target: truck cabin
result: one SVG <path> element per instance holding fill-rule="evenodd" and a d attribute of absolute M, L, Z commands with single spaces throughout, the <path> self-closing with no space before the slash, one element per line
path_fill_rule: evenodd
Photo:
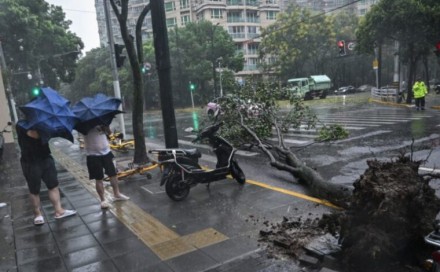
<path fill-rule="evenodd" d="M 288 89 L 291 93 L 292 94 L 296 96 L 303 97 L 305 92 L 309 91 L 308 90 L 309 83 L 309 79 L 307 78 L 296 78 L 294 79 L 289 79 L 287 83 L 287 87 Z"/>

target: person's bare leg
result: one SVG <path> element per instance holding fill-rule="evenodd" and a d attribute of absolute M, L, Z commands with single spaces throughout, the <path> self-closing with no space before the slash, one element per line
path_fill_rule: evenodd
<path fill-rule="evenodd" d="M 49 198 L 55 210 L 55 216 L 58 216 L 63 214 L 65 210 L 63 209 L 61 204 L 59 188 L 57 187 L 54 188 L 48 191 Z"/>
<path fill-rule="evenodd" d="M 103 182 L 103 180 L 96 180 L 96 182 L 95 187 L 98 194 L 101 202 L 104 202 L 105 200 L 105 190 Z"/>
<path fill-rule="evenodd" d="M 112 176 L 114 177 L 110 177 L 110 182 L 113 189 L 114 198 L 115 197 L 120 197 L 120 192 L 118 183 L 118 179 L 117 176 Z"/>
<path fill-rule="evenodd" d="M 42 214 L 40 208 L 40 198 L 38 194 L 37 195 L 30 193 L 30 198 L 33 209 L 34 215 L 35 216 L 33 217 L 42 216 Z"/>

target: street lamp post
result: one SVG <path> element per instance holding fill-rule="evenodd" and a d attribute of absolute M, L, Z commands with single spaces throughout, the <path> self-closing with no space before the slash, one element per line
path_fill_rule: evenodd
<path fill-rule="evenodd" d="M 216 68 L 216 60 L 214 57 L 214 37 L 215 31 L 219 25 L 221 23 L 217 22 L 217 24 L 213 25 L 211 33 L 211 54 L 213 73 L 214 86 L 213 91 L 214 93 L 214 99 L 216 96 L 217 87 Z"/>
<path fill-rule="evenodd" d="M 223 97 L 222 80 L 222 66 L 221 66 L 223 59 L 224 58 L 220 57 L 217 59 L 218 63 L 219 75 L 220 93 L 220 97 Z"/>

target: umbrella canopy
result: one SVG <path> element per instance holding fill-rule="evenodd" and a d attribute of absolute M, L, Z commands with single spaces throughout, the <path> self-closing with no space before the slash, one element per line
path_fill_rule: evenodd
<path fill-rule="evenodd" d="M 97 93 L 94 97 L 86 97 L 82 99 L 73 106 L 72 110 L 79 119 L 80 121 L 76 124 L 74 128 L 78 131 L 83 134 L 87 134 L 89 130 L 98 125 L 102 125 L 109 126 L 114 118 L 116 114 L 123 113 L 118 109 L 122 101 L 120 99 L 113 97 L 109 97 L 101 93 Z"/>
<path fill-rule="evenodd" d="M 63 137 L 73 142 L 73 137 L 71 133 L 72 129 L 78 121 L 78 119 L 69 107 L 70 103 L 68 100 L 58 94 L 58 92 L 50 88 L 41 88 L 41 96 L 38 97 L 20 108 L 26 117 L 26 122 L 21 125 L 26 129 L 34 129 L 38 131 L 44 143 L 55 137 Z"/>

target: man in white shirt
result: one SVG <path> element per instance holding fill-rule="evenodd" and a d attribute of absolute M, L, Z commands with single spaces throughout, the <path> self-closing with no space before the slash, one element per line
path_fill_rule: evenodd
<path fill-rule="evenodd" d="M 107 138 L 107 134 L 110 134 L 110 130 L 108 126 L 97 126 L 90 130 L 84 137 L 84 142 L 87 155 L 87 166 L 90 180 L 95 179 L 96 183 L 96 189 L 101 201 L 101 208 L 105 209 L 109 208 L 109 205 L 105 198 L 105 191 L 103 182 L 104 176 L 104 172 L 110 179 L 110 183 L 113 189 L 114 196 L 112 201 L 122 201 L 127 200 L 130 198 L 121 193 L 119 189 L 116 169 L 113 160 L 114 156 L 110 149 L 110 146 Z"/>

